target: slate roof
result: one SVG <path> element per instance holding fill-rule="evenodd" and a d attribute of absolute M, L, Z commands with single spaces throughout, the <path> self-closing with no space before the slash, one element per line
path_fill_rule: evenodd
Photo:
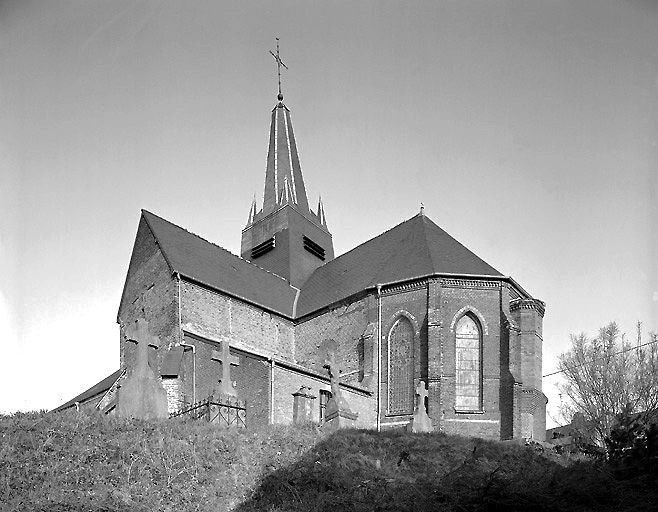
<path fill-rule="evenodd" d="M 142 210 L 142 214 L 155 237 L 172 271 L 197 282 L 291 318 L 293 314 L 293 306 L 297 292 L 286 280 L 247 261 L 216 245 L 146 210 Z"/>
<path fill-rule="evenodd" d="M 502 278 L 502 274 L 449 235 L 423 214 L 419 214 L 316 269 L 302 287 L 295 316 L 300 317 L 346 297 L 380 284 L 412 279 L 433 274 L 452 274 L 486 276 Z"/>
<path fill-rule="evenodd" d="M 57 412 L 74 406 L 76 402 L 82 403 L 95 396 L 103 394 L 108 391 L 121 375 L 123 370 L 119 369 L 74 398 L 56 408 L 51 412 Z"/>
<path fill-rule="evenodd" d="M 298 318 L 352 295 L 380 284 L 409 280 L 435 274 L 470 275 L 497 278 L 506 277 L 452 237 L 422 213 L 415 216 L 316 269 L 302 287 L 295 307 L 296 289 L 290 286 L 286 280 L 247 261 L 212 243 L 146 210 L 142 210 L 142 214 L 154 235 L 173 272 L 178 272 L 184 277 L 257 305 L 289 318 Z"/>

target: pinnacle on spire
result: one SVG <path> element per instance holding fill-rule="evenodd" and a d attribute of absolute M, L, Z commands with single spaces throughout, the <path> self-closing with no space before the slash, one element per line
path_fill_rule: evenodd
<path fill-rule="evenodd" d="M 255 193 L 254 195 L 250 209 L 247 225 L 249 225 L 253 223 L 257 212 L 257 207 Z"/>
<path fill-rule="evenodd" d="M 322 226 L 326 229 L 327 227 L 326 219 L 325 214 L 324 207 L 320 196 L 319 202 L 319 206 L 318 211 L 319 212 L 318 217 Z"/>

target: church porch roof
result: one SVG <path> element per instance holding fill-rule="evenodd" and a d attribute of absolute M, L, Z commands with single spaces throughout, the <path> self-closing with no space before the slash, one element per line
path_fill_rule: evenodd
<path fill-rule="evenodd" d="M 112 386 L 120 377 L 124 370 L 119 369 L 103 379 L 72 399 L 56 408 L 51 412 L 58 412 L 74 406 L 76 402 L 78 403 L 82 403 L 96 396 L 99 396 L 109 390 Z"/>

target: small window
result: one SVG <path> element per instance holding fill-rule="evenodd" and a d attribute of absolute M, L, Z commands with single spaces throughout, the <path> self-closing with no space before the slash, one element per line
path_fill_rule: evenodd
<path fill-rule="evenodd" d="M 326 407 L 328 402 L 332 396 L 331 392 L 327 390 L 320 390 L 320 403 L 319 401 L 320 409 L 320 423 L 324 422 L 326 415 Z"/>
<path fill-rule="evenodd" d="M 455 330 L 456 334 L 456 380 L 455 409 L 459 411 L 481 411 L 482 405 L 481 331 L 473 317 L 466 315 L 459 320 Z"/>

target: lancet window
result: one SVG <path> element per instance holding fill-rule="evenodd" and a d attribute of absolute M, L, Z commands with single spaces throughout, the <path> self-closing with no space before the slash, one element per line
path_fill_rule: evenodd
<path fill-rule="evenodd" d="M 413 412 L 413 348 L 414 330 L 410 321 L 404 317 L 400 317 L 390 330 L 388 338 L 388 414 L 409 414 Z"/>
<path fill-rule="evenodd" d="M 468 315 L 464 315 L 458 322 L 455 329 L 456 337 L 456 381 L 455 408 L 459 411 L 480 411 L 482 407 L 482 339 L 480 327 L 475 319 Z"/>

